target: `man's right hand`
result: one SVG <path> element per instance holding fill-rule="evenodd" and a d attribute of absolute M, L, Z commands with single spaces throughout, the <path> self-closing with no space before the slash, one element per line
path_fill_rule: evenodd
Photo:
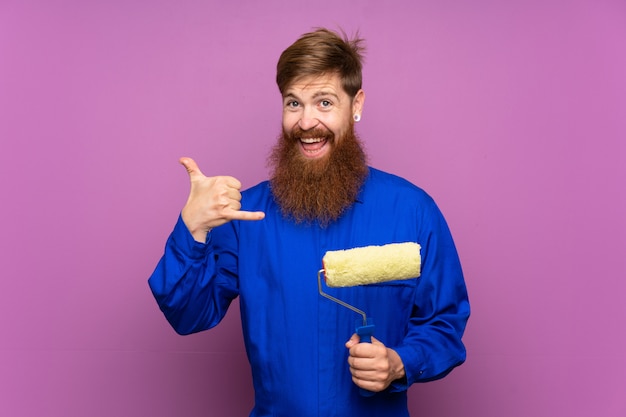
<path fill-rule="evenodd" d="M 241 211 L 241 184 L 235 177 L 225 176 L 207 177 L 203 174 L 194 160 L 183 156 L 179 161 L 186 169 L 189 175 L 191 186 L 190 192 L 187 202 L 182 210 L 182 219 L 195 240 L 204 243 L 209 230 L 232 220 L 262 220 L 265 216 L 264 212 L 255 212 Z"/>

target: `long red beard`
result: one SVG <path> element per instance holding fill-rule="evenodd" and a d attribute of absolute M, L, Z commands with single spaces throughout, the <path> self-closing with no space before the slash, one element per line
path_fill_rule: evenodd
<path fill-rule="evenodd" d="M 284 131 L 269 156 L 268 163 L 273 170 L 270 181 L 272 192 L 284 216 L 292 219 L 297 223 L 312 223 L 316 221 L 323 227 L 338 219 L 354 202 L 363 183 L 368 174 L 367 159 L 362 146 L 352 127 L 337 141 L 333 136 L 329 137 L 326 146 L 332 146 L 331 152 L 326 157 L 319 159 L 308 159 L 301 155 L 299 139 L 303 132 L 296 129 L 290 133 Z"/>

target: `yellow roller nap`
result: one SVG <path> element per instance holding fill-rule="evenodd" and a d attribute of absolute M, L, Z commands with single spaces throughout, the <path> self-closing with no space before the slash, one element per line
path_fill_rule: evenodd
<path fill-rule="evenodd" d="M 395 280 L 409 279 L 419 277 L 421 264 L 420 245 L 414 242 L 405 242 L 403 243 L 393 243 L 380 246 L 368 246 L 351 249 L 326 252 L 322 260 L 326 284 L 330 287 L 345 287 L 385 282 Z"/>

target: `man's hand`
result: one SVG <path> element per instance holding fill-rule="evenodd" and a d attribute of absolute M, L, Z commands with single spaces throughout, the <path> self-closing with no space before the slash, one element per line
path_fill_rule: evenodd
<path fill-rule="evenodd" d="M 395 351 L 386 347 L 383 343 L 372 337 L 372 343 L 359 343 L 360 340 L 358 335 L 354 334 L 345 346 L 349 349 L 349 355 L 348 361 L 353 382 L 359 387 L 372 392 L 380 392 L 387 388 L 392 382 L 405 376 L 404 366 L 400 357 Z"/>
<path fill-rule="evenodd" d="M 213 228 L 221 225 L 232 220 L 262 220 L 266 215 L 262 212 L 255 212 L 241 211 L 241 184 L 236 178 L 227 176 L 206 177 L 201 171 L 195 161 L 190 158 L 183 157 L 179 160 L 188 172 L 191 184 L 190 194 L 181 214 L 185 224 L 196 241 L 204 243 L 208 232 Z"/>

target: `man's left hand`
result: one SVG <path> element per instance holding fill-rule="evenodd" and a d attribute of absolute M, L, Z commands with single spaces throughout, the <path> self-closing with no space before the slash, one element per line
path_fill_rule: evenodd
<path fill-rule="evenodd" d="M 372 343 L 359 343 L 361 338 L 355 333 L 345 345 L 349 350 L 349 356 L 348 361 L 353 380 L 356 385 L 366 390 L 374 392 L 380 392 L 387 388 L 392 382 L 405 376 L 404 366 L 400 357 L 394 350 L 386 347 L 383 343 L 372 337 Z"/>

